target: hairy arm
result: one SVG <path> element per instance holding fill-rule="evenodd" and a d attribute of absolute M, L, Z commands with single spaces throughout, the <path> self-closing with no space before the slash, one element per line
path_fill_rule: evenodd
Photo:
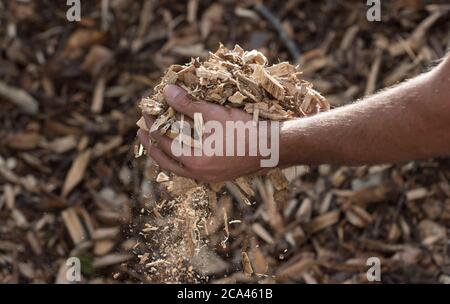
<path fill-rule="evenodd" d="M 343 165 L 355 165 L 397 162 L 423 158 L 450 155 L 450 60 L 448 57 L 436 68 L 413 79 L 347 106 L 311 117 L 282 122 L 280 133 L 280 166 L 327 163 Z M 148 153 L 162 168 L 180 175 L 208 182 L 230 180 L 240 176 L 256 172 L 261 169 L 259 156 L 176 156 L 173 152 L 171 139 L 156 132 L 150 133 L 139 129 L 138 136 Z M 230 109 L 211 103 L 190 101 L 184 89 L 170 84 L 164 90 L 165 99 L 174 109 L 192 119 L 197 112 L 202 113 L 205 121 L 214 120 L 224 127 L 227 121 L 251 121 L 252 117 L 245 112 L 237 109 Z M 144 114 L 149 130 L 154 122 L 154 118 Z M 150 138 L 154 141 L 152 145 Z"/>
<path fill-rule="evenodd" d="M 450 60 L 448 57 L 436 68 L 413 79 L 352 104 L 313 117 L 289 121 L 284 124 L 281 132 L 280 157 L 281 165 L 330 163 L 344 165 L 354 165 L 396 162 L 437 156 L 450 155 Z M 287 147 L 301 147 L 294 150 Z"/>

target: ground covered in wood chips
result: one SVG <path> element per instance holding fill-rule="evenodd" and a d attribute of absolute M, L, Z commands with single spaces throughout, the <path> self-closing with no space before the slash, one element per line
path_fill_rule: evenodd
<path fill-rule="evenodd" d="M 448 159 L 354 168 L 323 166 L 308 168 L 300 166 L 289 171 L 290 189 L 274 198 L 269 175 L 247 191 L 255 191 L 251 206 L 238 200 L 231 185 L 226 185 L 214 204 L 209 191 L 198 190 L 187 199 L 161 206 L 161 193 L 155 180 L 158 173 L 147 158 L 134 159 L 135 123 L 140 116 L 137 104 L 141 96 L 149 96 L 165 71 L 171 64 L 182 64 L 194 57 L 204 58 L 222 42 L 228 49 L 239 43 L 245 50 L 259 49 L 271 62 L 286 61 L 299 64 L 305 78 L 336 107 L 420 73 L 443 55 L 450 44 L 450 6 L 434 1 L 406 0 L 382 3 L 382 22 L 367 23 L 365 1 L 264 1 L 263 6 L 255 1 L 191 1 L 182 2 L 144 0 L 82 1 L 82 22 L 70 23 L 65 19 L 66 6 L 52 1 L 0 1 L 0 196 L 0 282 L 65 282 L 65 260 L 73 255 L 81 258 L 83 282 L 290 282 L 322 283 L 366 282 L 367 258 L 373 256 L 381 258 L 382 283 L 450 282 L 449 240 L 450 214 L 450 163 Z M 198 248 L 191 246 L 202 232 L 182 236 L 171 233 L 176 224 L 169 215 L 202 218 L 197 212 L 206 201 L 213 217 L 207 241 Z M 161 271 L 160 265 L 172 262 L 175 251 L 185 251 L 188 259 L 175 267 Z M 149 259 L 149 248 L 161 248 L 161 236 L 168 239 L 158 259 Z M 188 242 L 183 246 L 172 246 L 181 237 Z M 267 201 L 281 202 L 274 210 Z M 155 221 L 167 230 L 156 230 Z"/>

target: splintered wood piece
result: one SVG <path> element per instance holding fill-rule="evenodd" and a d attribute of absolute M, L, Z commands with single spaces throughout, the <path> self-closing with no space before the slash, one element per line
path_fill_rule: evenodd
<path fill-rule="evenodd" d="M 115 242 L 110 240 L 101 240 L 96 242 L 95 243 L 93 251 L 96 256 L 102 256 L 108 254 L 115 246 Z"/>
<path fill-rule="evenodd" d="M 30 95 L 25 91 L 19 88 L 8 86 L 5 82 L 0 81 L 0 97 L 5 99 L 17 105 L 20 109 L 26 113 L 34 115 L 38 113 L 38 109 L 39 105 L 37 101 Z"/>
<path fill-rule="evenodd" d="M 278 208 L 274 198 L 274 191 L 273 186 L 269 179 L 266 180 L 264 184 L 260 179 L 256 179 L 256 184 L 263 201 L 268 214 L 269 223 L 275 231 L 278 236 L 282 235 L 284 231 L 283 219 L 281 215 L 278 211 Z"/>
<path fill-rule="evenodd" d="M 54 152 L 60 154 L 68 151 L 75 148 L 77 146 L 77 142 L 75 136 L 71 135 L 66 136 L 57 138 L 52 141 L 48 143 L 48 148 Z"/>
<path fill-rule="evenodd" d="M 161 103 L 156 100 L 146 97 L 145 97 L 141 99 L 139 106 L 141 108 L 142 112 L 144 112 L 150 115 L 160 115 L 163 111 L 163 107 Z"/>
<path fill-rule="evenodd" d="M 91 112 L 96 114 L 101 112 L 103 107 L 104 101 L 104 95 L 106 83 L 106 78 L 103 76 L 98 79 L 98 80 L 95 87 L 93 98 L 91 106 Z"/>
<path fill-rule="evenodd" d="M 406 199 L 409 201 L 413 201 L 422 199 L 428 196 L 428 191 L 426 188 L 420 187 L 422 188 L 418 188 L 410 190 L 406 193 Z"/>
<path fill-rule="evenodd" d="M 222 247 L 226 248 L 226 243 L 228 240 L 230 236 L 230 232 L 228 222 L 228 216 L 227 211 L 225 207 L 222 208 L 223 212 L 223 218 L 224 226 L 225 238 L 221 243 Z"/>
<path fill-rule="evenodd" d="M 350 209 L 345 212 L 345 215 L 348 221 L 355 226 L 358 227 L 362 228 L 366 226 L 366 224 L 362 218 L 361 218 Z"/>
<path fill-rule="evenodd" d="M 135 145 L 134 148 L 134 154 L 135 158 L 141 157 L 142 156 L 144 152 L 144 148 L 142 144 L 138 144 L 140 145 Z"/>
<path fill-rule="evenodd" d="M 15 205 L 15 198 L 16 194 L 12 185 L 10 184 L 5 184 L 3 188 L 4 196 L 6 204 L 6 207 L 11 210 L 14 209 Z"/>
<path fill-rule="evenodd" d="M 232 75 L 228 72 L 224 70 L 207 70 L 204 66 L 200 66 L 200 67 L 196 69 L 196 76 L 198 77 L 205 78 L 211 80 L 215 80 L 220 79 L 224 80 L 230 78 L 231 78 Z"/>
<path fill-rule="evenodd" d="M 192 258 L 195 254 L 195 249 L 196 247 L 193 235 L 194 229 L 194 222 L 193 224 L 194 219 L 190 217 L 189 217 L 185 219 L 185 237 L 184 237 L 187 242 L 187 243 L 189 258 L 192 259 Z"/>
<path fill-rule="evenodd" d="M 171 108 L 169 108 L 166 112 L 157 118 L 153 124 L 150 129 L 150 132 L 152 132 L 156 131 L 172 117 L 174 116 L 174 110 Z"/>
<path fill-rule="evenodd" d="M 73 190 L 73 188 L 79 184 L 83 178 L 92 153 L 91 149 L 89 149 L 83 152 L 82 152 L 76 157 L 71 166 L 66 176 L 62 192 L 62 196 L 65 196 Z"/>
<path fill-rule="evenodd" d="M 93 241 L 94 240 L 113 239 L 117 237 L 120 233 L 120 227 L 111 227 L 107 228 L 99 228 L 94 230 L 92 234 Z"/>
<path fill-rule="evenodd" d="M 7 146 L 13 149 L 18 150 L 30 150 L 35 149 L 38 145 L 40 141 L 40 137 L 39 133 L 35 132 L 21 132 L 13 134 L 12 134 L 5 139 Z"/>
<path fill-rule="evenodd" d="M 242 104 L 245 99 L 247 99 L 247 97 L 241 93 L 242 92 L 236 91 L 232 96 L 228 97 L 228 99 L 231 103 L 238 104 Z"/>
<path fill-rule="evenodd" d="M 146 124 L 144 117 L 142 117 L 137 121 L 136 125 L 141 129 L 148 132 L 149 130 Z"/>
<path fill-rule="evenodd" d="M 262 225 L 258 223 L 254 223 L 252 226 L 252 229 L 257 236 L 258 236 L 267 243 L 270 244 L 274 244 L 274 240 L 272 236 L 269 233 Z"/>
<path fill-rule="evenodd" d="M 315 263 L 314 259 L 308 258 L 303 258 L 296 263 L 288 267 L 281 268 L 276 274 L 276 277 L 277 281 L 284 282 L 291 280 L 294 280 L 301 276 L 304 272 L 311 268 Z"/>
<path fill-rule="evenodd" d="M 296 68 L 288 62 L 282 62 L 277 64 L 276 64 L 266 68 L 267 73 L 268 73 L 272 76 L 284 77 L 292 75 L 298 72 Z"/>
<path fill-rule="evenodd" d="M 312 200 L 309 198 L 305 198 L 301 204 L 295 216 L 298 221 L 301 222 L 308 222 L 310 219 L 312 214 L 313 206 Z"/>
<path fill-rule="evenodd" d="M 161 182 L 165 182 L 170 180 L 169 176 L 163 172 L 161 172 L 157 175 L 156 180 L 156 182 L 161 183 Z"/>
<path fill-rule="evenodd" d="M 254 272 L 248 255 L 244 250 L 241 254 L 243 269 L 244 273 L 247 275 L 252 275 Z"/>
<path fill-rule="evenodd" d="M 276 168 L 277 169 L 270 170 L 267 175 L 275 188 L 278 191 L 285 189 L 289 186 L 289 182 L 288 181 L 280 169 Z"/>
<path fill-rule="evenodd" d="M 249 256 L 252 266 L 253 269 L 256 274 L 263 274 L 267 273 L 269 268 L 269 264 L 263 252 L 257 242 L 255 238 L 251 238 L 251 248 L 249 251 Z"/>
<path fill-rule="evenodd" d="M 84 229 L 82 224 L 80 218 L 79 218 L 75 208 L 68 208 L 62 212 L 62 217 L 64 221 L 65 225 L 68 230 L 72 240 L 75 245 L 79 243 L 88 239 L 86 232 Z"/>
<path fill-rule="evenodd" d="M 202 113 L 194 113 L 194 121 L 195 141 L 202 141 L 204 129 L 204 122 Z M 198 144 L 199 147 L 202 145 Z"/>
<path fill-rule="evenodd" d="M 307 228 L 310 232 L 311 233 L 315 233 L 335 224 L 338 222 L 340 215 L 340 210 L 334 210 L 319 216 L 315 218 L 309 223 L 307 224 Z"/>
<path fill-rule="evenodd" d="M 123 137 L 121 136 L 114 136 L 107 141 L 105 142 L 100 142 L 96 143 L 94 147 L 92 149 L 92 158 L 96 158 L 100 157 L 121 145 L 123 141 Z"/>
<path fill-rule="evenodd" d="M 266 57 L 260 52 L 256 50 L 251 50 L 253 51 L 246 51 L 243 56 L 242 59 L 244 62 L 245 63 L 256 63 L 260 65 L 264 65 L 267 64 L 268 61 Z"/>
<path fill-rule="evenodd" d="M 251 202 L 250 201 L 241 191 L 238 186 L 237 186 L 232 182 L 225 182 L 225 185 L 228 190 L 233 197 L 240 203 L 247 206 L 251 206 Z"/>
<path fill-rule="evenodd" d="M 92 266 L 96 268 L 101 268 L 125 262 L 133 258 L 133 255 L 129 254 L 121 253 L 114 253 L 105 256 L 99 257 L 94 259 Z"/>
<path fill-rule="evenodd" d="M 207 220 L 207 224 L 208 230 L 210 234 L 214 233 L 219 230 L 219 228 L 223 226 L 225 217 L 227 217 L 224 213 L 228 214 L 231 213 L 232 209 L 232 200 L 230 196 L 226 195 L 225 195 L 221 197 L 220 198 L 218 202 L 217 201 L 218 208 L 214 210 L 213 211 L 210 217 L 211 218 Z"/>
<path fill-rule="evenodd" d="M 272 76 L 267 73 L 262 66 L 256 64 L 255 68 L 254 73 L 253 75 L 258 82 L 265 90 L 278 100 L 284 100 L 285 92 L 285 91 L 282 85 Z"/>
<path fill-rule="evenodd" d="M 244 193 L 249 197 L 254 197 L 255 195 L 255 194 L 252 188 L 251 183 L 247 177 L 240 177 L 235 180 L 235 182 Z"/>
<path fill-rule="evenodd" d="M 26 238 L 34 254 L 39 256 L 40 255 L 42 254 L 43 250 L 40 241 L 37 237 L 35 233 L 32 231 L 28 231 L 26 234 Z"/>

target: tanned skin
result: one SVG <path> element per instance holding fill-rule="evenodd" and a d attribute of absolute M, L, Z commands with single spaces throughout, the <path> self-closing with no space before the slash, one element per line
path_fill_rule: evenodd
<path fill-rule="evenodd" d="M 284 167 L 293 165 L 312 164 L 363 165 L 369 164 L 392 163 L 450 155 L 450 58 L 446 57 L 436 68 L 394 87 L 387 89 L 349 105 L 310 117 L 291 120 L 282 123 L 280 134 L 280 159 L 279 166 Z M 150 134 L 143 130 L 138 130 L 138 137 L 148 153 L 163 169 L 204 182 L 213 182 L 229 180 L 261 170 L 260 157 L 192 156 L 174 157 L 170 149 L 171 139 L 156 132 Z M 170 84 L 164 88 L 165 99 L 174 109 L 192 118 L 194 112 L 201 112 L 205 121 L 213 119 L 225 124 L 225 121 L 250 121 L 252 116 L 238 109 L 228 109 L 219 105 L 203 102 L 190 101 L 183 89 Z M 154 121 L 154 117 L 145 116 L 149 129 Z M 157 144 L 150 144 L 150 136 Z"/>

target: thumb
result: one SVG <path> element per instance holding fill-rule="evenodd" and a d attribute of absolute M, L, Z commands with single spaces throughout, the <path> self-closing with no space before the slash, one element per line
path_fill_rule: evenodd
<path fill-rule="evenodd" d="M 163 94 L 166 102 L 178 112 L 182 113 L 192 118 L 193 118 L 195 112 L 200 112 L 196 104 L 190 100 L 188 96 L 186 91 L 182 88 L 178 86 L 174 85 L 168 85 L 164 87 Z"/>

